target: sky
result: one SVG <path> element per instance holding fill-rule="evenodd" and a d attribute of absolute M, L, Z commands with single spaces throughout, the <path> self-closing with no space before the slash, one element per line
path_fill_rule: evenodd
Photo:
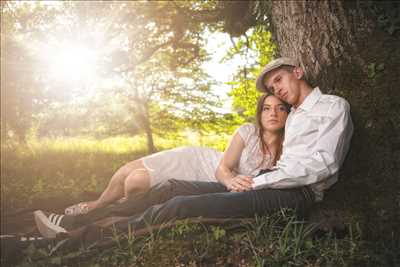
<path fill-rule="evenodd" d="M 213 91 L 224 100 L 224 105 L 222 110 L 219 111 L 226 113 L 231 112 L 231 106 L 232 102 L 228 94 L 231 89 L 230 85 L 226 84 L 227 82 L 231 81 L 234 74 L 238 69 L 240 67 L 246 64 L 246 60 L 238 55 L 229 61 L 221 62 L 222 58 L 226 55 L 227 51 L 232 47 L 232 43 L 230 37 L 227 33 L 206 33 L 208 42 L 206 48 L 206 49 L 211 55 L 211 60 L 203 64 L 204 69 L 211 77 L 217 81 L 217 85 L 212 86 Z"/>
<path fill-rule="evenodd" d="M 231 39 L 228 33 L 214 32 L 216 33 L 205 32 L 208 41 L 206 49 L 211 55 L 211 60 L 204 63 L 202 68 L 218 83 L 211 87 L 213 91 L 224 100 L 224 107 L 218 112 L 228 113 L 232 112 L 232 99 L 227 95 L 231 90 L 231 86 L 226 83 L 232 81 L 234 75 L 238 70 L 240 68 L 250 63 L 254 63 L 256 55 L 253 55 L 250 50 L 246 57 L 242 55 L 236 54 L 232 59 L 222 62 L 223 57 L 225 56 L 229 49 L 233 47 Z M 237 41 L 235 37 L 234 39 L 235 43 Z"/>

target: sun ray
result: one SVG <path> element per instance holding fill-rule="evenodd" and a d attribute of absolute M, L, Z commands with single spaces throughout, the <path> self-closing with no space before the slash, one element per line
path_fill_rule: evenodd
<path fill-rule="evenodd" d="M 48 52 L 47 59 L 49 63 L 50 71 L 50 75 L 54 78 L 60 81 L 69 82 L 75 82 L 93 80 L 96 78 L 96 64 L 98 59 L 95 51 L 91 50 L 84 46 L 77 44 L 65 43 Z"/>

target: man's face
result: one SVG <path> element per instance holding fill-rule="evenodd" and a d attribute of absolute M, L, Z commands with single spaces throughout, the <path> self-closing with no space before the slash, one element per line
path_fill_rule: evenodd
<path fill-rule="evenodd" d="M 302 77 L 302 73 L 303 72 L 299 73 L 300 68 L 294 68 L 292 72 L 284 68 L 280 68 L 273 70 L 267 74 L 264 83 L 267 89 L 271 92 L 277 97 L 281 100 L 286 102 L 296 107 L 300 104 L 300 78 Z"/>

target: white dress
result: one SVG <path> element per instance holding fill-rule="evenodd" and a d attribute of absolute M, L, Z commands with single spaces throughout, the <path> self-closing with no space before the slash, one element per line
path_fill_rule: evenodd
<path fill-rule="evenodd" d="M 175 179 L 191 181 L 202 181 L 217 182 L 215 175 L 216 170 L 223 155 L 223 153 L 212 148 L 192 146 L 187 146 L 159 152 L 142 158 L 142 162 L 149 173 L 152 186 L 158 183 L 171 179 Z M 263 169 L 271 167 L 270 160 L 268 155 L 263 156 L 261 149 L 256 126 L 252 124 L 244 124 L 237 129 L 237 132 L 243 140 L 245 145 L 240 158 L 238 169 L 234 170 L 239 174 L 256 176 L 261 169 Z"/>

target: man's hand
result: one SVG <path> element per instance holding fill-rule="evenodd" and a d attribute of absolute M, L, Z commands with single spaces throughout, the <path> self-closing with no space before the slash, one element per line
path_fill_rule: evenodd
<path fill-rule="evenodd" d="M 226 185 L 227 189 L 232 192 L 241 192 L 253 190 L 252 189 L 253 178 L 250 176 L 241 175 L 237 175 L 228 181 Z"/>

